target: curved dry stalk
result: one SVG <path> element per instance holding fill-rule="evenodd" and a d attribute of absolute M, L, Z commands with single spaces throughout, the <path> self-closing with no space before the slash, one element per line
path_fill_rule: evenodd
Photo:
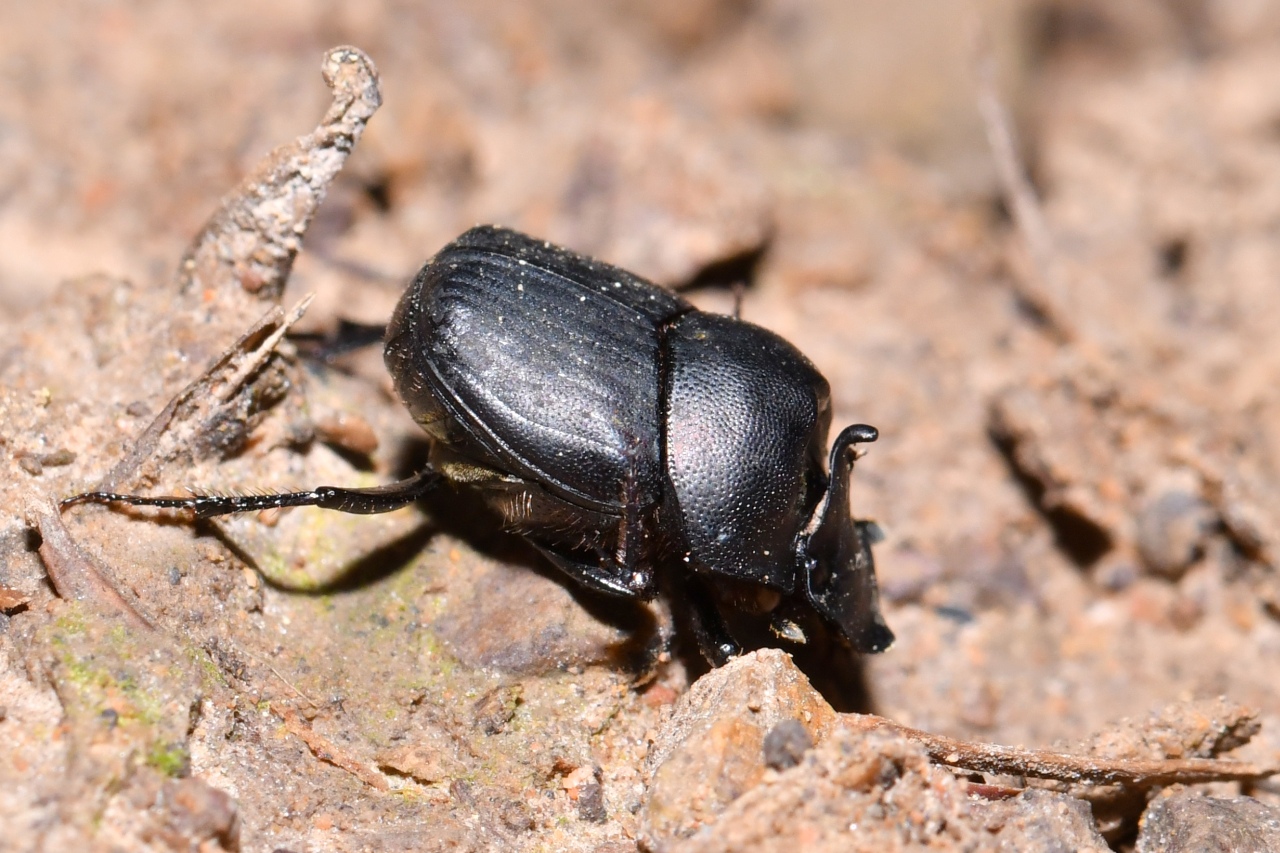
<path fill-rule="evenodd" d="M 1118 785 L 1133 788 L 1148 788 L 1161 785 L 1257 780 L 1280 773 L 1280 767 L 1267 768 L 1244 762 L 1215 759 L 1114 759 L 1027 749 L 959 740 L 904 726 L 875 715 L 844 714 L 839 724 L 860 732 L 880 730 L 899 735 L 924 747 L 932 760 L 940 764 L 976 772 L 1027 777 L 1090 785 Z"/>
<path fill-rule="evenodd" d="M 381 101 L 377 71 L 371 59 L 356 47 L 342 46 L 327 51 L 322 66 L 323 78 L 333 91 L 333 102 L 316 130 L 270 153 L 240 185 L 225 197 L 185 253 L 176 276 L 180 293 L 235 286 L 263 301 L 279 302 L 304 234 L 322 199 Z"/>

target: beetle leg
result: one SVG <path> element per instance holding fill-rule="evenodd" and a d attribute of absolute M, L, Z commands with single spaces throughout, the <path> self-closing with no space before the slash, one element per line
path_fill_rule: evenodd
<path fill-rule="evenodd" d="M 527 537 L 552 563 L 584 586 L 605 594 L 630 598 L 649 599 L 656 593 L 656 587 L 652 567 L 644 564 L 648 552 L 644 544 L 648 534 L 643 514 L 634 463 L 620 487 L 620 500 L 623 511 L 617 522 L 613 553 L 609 553 L 602 547 L 596 547 L 597 561 L 588 562 L 557 548 L 541 544 L 531 537 Z M 628 444 L 628 454 L 634 459 L 640 443 L 633 439 Z"/>
<path fill-rule="evenodd" d="M 193 510 L 197 518 L 201 518 L 281 507 L 313 506 L 356 514 L 372 514 L 392 511 L 417 500 L 437 484 L 441 477 L 434 469 L 429 468 L 412 478 L 378 487 L 351 489 L 325 486 L 309 491 L 276 494 L 167 496 L 153 497 L 119 494 L 107 492 L 93 492 L 77 495 L 60 502 L 61 509 L 80 503 L 122 503 L 131 505 Z"/>
<path fill-rule="evenodd" d="M 328 364 L 335 362 L 340 356 L 384 341 L 386 333 L 386 324 L 365 324 L 340 318 L 336 331 L 327 334 L 313 335 L 290 335 L 291 339 L 300 344 L 299 349 L 302 354 L 314 360 Z"/>
<path fill-rule="evenodd" d="M 742 316 L 742 310 L 746 288 L 745 283 L 741 281 L 737 281 L 732 284 L 733 308 L 732 316 L 734 320 L 741 320 Z"/>
<path fill-rule="evenodd" d="M 498 513 L 507 529 L 520 535 L 543 554 L 551 563 L 583 587 L 611 596 L 647 600 L 654 596 L 656 588 L 646 542 L 650 536 L 643 508 L 636 503 L 627 503 L 621 516 L 584 510 L 547 493 L 540 485 L 508 476 L 496 475 L 490 480 L 461 481 L 477 489 L 491 509 Z M 447 464 L 443 469 L 446 477 L 453 479 L 451 467 Z"/>
<path fill-rule="evenodd" d="M 525 537 L 556 566 L 583 586 L 605 594 L 646 600 L 654 596 L 656 589 L 652 568 L 642 564 L 645 558 L 644 541 L 648 534 L 636 501 L 626 501 L 623 516 L 618 521 L 614 551 L 610 553 L 603 548 L 596 548 L 596 561 L 582 560 L 579 554 L 542 544 L 529 536 Z"/>
<path fill-rule="evenodd" d="M 732 636 L 713 597 L 700 578 L 689 572 L 682 577 L 683 597 L 689 609 L 693 631 L 703 655 L 713 667 L 719 667 L 742 653 L 742 647 Z"/>
<path fill-rule="evenodd" d="M 598 561 L 592 562 L 580 559 L 576 555 L 545 545 L 526 537 L 549 561 L 579 584 L 594 591 L 611 596 L 645 600 L 653 597 L 655 590 L 651 570 L 617 565 L 610 556 L 602 554 Z"/>
<path fill-rule="evenodd" d="M 630 582 L 634 587 L 653 588 L 653 574 L 651 568 L 639 568 L 645 552 L 644 541 L 647 535 L 646 526 L 642 520 L 638 482 L 634 461 L 635 455 L 638 451 L 638 442 L 633 441 L 629 448 L 633 463 L 622 485 L 621 494 L 623 512 L 619 520 L 612 563 L 615 570 L 630 577 Z"/>

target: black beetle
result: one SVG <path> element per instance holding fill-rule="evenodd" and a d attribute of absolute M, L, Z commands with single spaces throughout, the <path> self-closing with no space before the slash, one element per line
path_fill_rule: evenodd
<path fill-rule="evenodd" d="M 374 489 L 319 488 L 312 491 L 273 495 L 157 497 L 86 493 L 63 502 L 113 502 L 193 509 L 198 518 L 282 506 L 314 505 L 354 513 L 380 513 L 408 504 L 444 480 L 473 489 L 517 532 L 575 581 L 600 593 L 648 600 L 657 592 L 656 566 L 674 566 L 704 652 L 717 666 L 739 652 L 716 603 L 752 587 L 781 637 L 804 639 L 778 603 L 806 603 L 857 652 L 882 652 L 894 640 L 880 613 L 871 544 L 879 534 L 874 524 L 851 519 L 848 492 L 858 444 L 877 440 L 877 431 L 866 425 L 847 426 L 825 453 L 831 415 L 828 383 L 799 351 L 773 332 L 735 318 L 702 312 L 680 297 L 621 269 L 506 229 L 486 225 L 469 230 L 424 265 L 400 301 L 386 332 L 385 362 L 401 399 L 433 441 L 429 467 L 414 478 Z"/>

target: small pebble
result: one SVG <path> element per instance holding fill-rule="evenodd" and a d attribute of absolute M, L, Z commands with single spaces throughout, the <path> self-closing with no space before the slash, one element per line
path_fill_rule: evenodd
<path fill-rule="evenodd" d="M 75 452 L 65 449 L 61 449 L 42 455 L 39 460 L 44 466 L 55 467 L 59 467 L 72 464 L 77 458 Z"/>
<path fill-rule="evenodd" d="M 607 819 L 607 811 L 604 803 L 603 788 L 601 784 L 593 781 L 579 788 L 579 795 L 577 799 L 577 807 L 579 816 L 582 820 L 594 823 L 604 823 Z"/>
<path fill-rule="evenodd" d="M 767 766 L 776 770 L 786 770 L 799 764 L 806 752 L 813 747 L 813 740 L 802 723 L 796 719 L 788 719 L 780 722 L 767 733 L 763 741 L 764 762 Z"/>

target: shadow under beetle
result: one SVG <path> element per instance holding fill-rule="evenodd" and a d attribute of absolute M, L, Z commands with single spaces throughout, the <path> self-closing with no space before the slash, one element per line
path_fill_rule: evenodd
<path fill-rule="evenodd" d="M 879 536 L 875 524 L 850 517 L 849 486 L 858 444 L 877 440 L 876 429 L 860 424 L 845 428 L 825 453 L 831 416 L 829 384 L 802 354 L 780 337 L 754 324 L 698 310 L 684 299 L 618 268 L 503 228 L 482 225 L 463 234 L 422 268 L 399 302 L 386 333 L 385 362 L 402 401 L 432 440 L 429 467 L 411 479 L 371 489 L 320 488 L 300 493 L 234 496 L 146 497 L 97 492 L 70 497 L 63 505 L 93 501 L 192 509 L 199 518 L 275 507 L 312 505 L 353 513 L 379 513 L 411 503 L 444 480 L 475 490 L 505 523 L 578 583 L 599 593 L 645 600 L 657 594 L 656 567 L 666 566 L 692 614 L 698 641 L 710 662 L 718 666 L 741 651 L 719 610 L 751 600 L 772 613 L 775 633 L 799 641 L 805 634 L 785 614 L 798 604 L 812 608 L 838 636 L 860 653 L 884 651 L 894 640 L 880 613 L 871 544 Z"/>

